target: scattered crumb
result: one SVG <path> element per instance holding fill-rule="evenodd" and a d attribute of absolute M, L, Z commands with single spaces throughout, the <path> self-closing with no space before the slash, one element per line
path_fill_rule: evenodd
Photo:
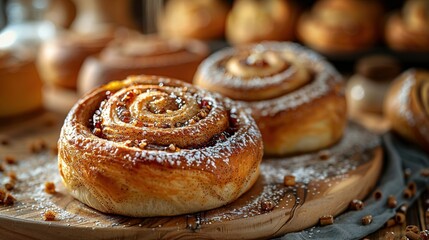
<path fill-rule="evenodd" d="M 373 195 L 375 200 L 380 200 L 382 198 L 382 194 L 381 190 L 377 189 L 374 193 Z"/>
<path fill-rule="evenodd" d="M 319 222 L 321 226 L 323 226 L 330 225 L 334 223 L 334 219 L 332 215 L 326 215 L 321 217 L 320 216 Z"/>
<path fill-rule="evenodd" d="M 16 157 L 11 155 L 8 155 L 4 157 L 4 161 L 8 164 L 10 165 L 15 164 L 16 164 Z"/>
<path fill-rule="evenodd" d="M 10 206 L 14 204 L 16 200 L 13 196 L 12 194 L 8 193 L 7 192 L 3 203 L 6 206 Z"/>
<path fill-rule="evenodd" d="M 318 155 L 320 160 L 328 160 L 330 158 L 331 154 L 329 150 L 324 150 L 320 151 Z"/>
<path fill-rule="evenodd" d="M 53 194 L 56 193 L 55 184 L 52 182 L 45 182 L 45 189 L 44 187 L 45 192 L 49 194 Z"/>
<path fill-rule="evenodd" d="M 274 201 L 269 200 L 265 200 L 261 202 L 261 207 L 262 211 L 266 212 L 270 211 L 274 209 L 274 205 L 276 205 L 272 202 Z"/>
<path fill-rule="evenodd" d="M 361 218 L 362 225 L 368 225 L 372 223 L 373 219 L 372 215 L 367 215 L 363 217 L 362 216 L 362 220 Z"/>
<path fill-rule="evenodd" d="M 285 176 L 284 177 L 284 185 L 287 186 L 295 186 L 296 182 L 295 180 L 295 176 L 291 175 L 287 175 Z"/>
<path fill-rule="evenodd" d="M 364 204 L 361 200 L 357 199 L 355 199 L 351 201 L 349 205 L 349 208 L 352 210 L 362 210 L 364 206 Z"/>
<path fill-rule="evenodd" d="M 43 220 L 46 221 L 54 221 L 56 217 L 56 212 L 52 210 L 48 210 L 44 212 L 43 216 Z"/>

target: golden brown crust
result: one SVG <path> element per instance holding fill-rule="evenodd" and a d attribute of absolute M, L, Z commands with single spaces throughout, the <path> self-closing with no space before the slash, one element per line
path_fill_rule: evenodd
<path fill-rule="evenodd" d="M 258 44 L 226 49 L 220 51 L 207 58 L 200 66 L 194 80 L 195 84 L 209 90 L 220 92 L 228 97 L 235 99 L 245 106 L 250 108 L 263 136 L 265 153 L 272 155 L 280 155 L 301 153 L 320 149 L 331 145 L 340 139 L 346 123 L 346 105 L 343 91 L 344 85 L 340 76 L 333 67 L 317 54 L 296 44 L 280 42 L 263 42 Z M 271 55 L 275 55 L 274 61 L 268 59 Z M 231 61 L 235 64 L 231 69 Z"/>
<path fill-rule="evenodd" d="M 76 89 L 77 82 L 79 71 L 85 59 L 89 56 L 100 52 L 114 36 L 113 31 L 109 29 L 105 32 L 92 34 L 82 34 L 70 32 L 61 35 L 54 39 L 43 44 L 38 54 L 37 65 L 39 71 L 42 79 L 47 84 L 63 88 Z"/>
<path fill-rule="evenodd" d="M 221 100 L 220 96 L 197 89 L 180 81 L 148 76 L 133 76 L 122 82 L 114 82 L 96 89 L 78 102 L 69 113 L 62 130 L 59 142 L 59 169 L 65 185 L 77 199 L 103 212 L 121 214 L 131 216 L 159 216 L 175 215 L 205 210 L 221 206 L 236 199 L 253 185 L 259 173 L 259 164 L 262 158 L 262 139 L 254 121 L 246 112 L 228 100 Z"/>
<path fill-rule="evenodd" d="M 203 42 L 196 40 L 165 39 L 154 35 L 150 36 L 134 35 L 127 38 L 117 40 L 111 43 L 106 49 L 101 52 L 99 56 L 94 56 L 87 59 L 84 64 L 81 71 L 78 82 L 78 89 L 82 94 L 96 87 L 109 82 L 125 78 L 130 75 L 142 74 L 163 76 L 175 78 L 190 82 L 199 64 L 209 53 L 208 47 Z"/>
<path fill-rule="evenodd" d="M 274 0 L 257 1 L 251 0 L 243 0 L 235 2 L 233 7 L 228 16 L 226 30 L 226 36 L 229 42 L 236 45 L 246 43 L 259 42 L 265 40 L 293 40 L 295 37 L 295 26 L 299 11 L 292 1 Z"/>
<path fill-rule="evenodd" d="M 165 37 L 182 38 L 202 39 L 203 40 L 220 38 L 223 36 L 225 28 L 225 20 L 228 12 L 228 8 L 222 0 L 169 0 L 165 6 L 165 10 L 159 20 L 159 24 L 160 34 Z"/>
<path fill-rule="evenodd" d="M 429 151 L 429 72 L 422 70 L 410 69 L 398 77 L 392 84 L 387 95 L 384 106 L 385 114 L 391 123 L 392 129 L 408 140 L 416 143 L 421 146 L 427 151 Z"/>
<path fill-rule="evenodd" d="M 42 95 L 41 91 L 42 83 L 37 72 L 34 61 L 34 57 L 28 55 L 24 52 L 20 50 L 9 50 L 1 51 L 0 49 L 0 118 L 5 117 L 9 117 L 11 116 L 29 112 L 42 108 Z"/>
<path fill-rule="evenodd" d="M 396 50 L 403 51 L 429 51 L 429 31 L 428 27 L 429 23 L 429 16 L 427 13 L 429 10 L 429 2 L 424 0 L 410 0 L 405 3 L 402 13 L 393 13 L 387 20 L 385 33 L 387 42 L 390 47 Z"/>
<path fill-rule="evenodd" d="M 378 38 L 380 27 L 376 23 L 380 21 L 382 10 L 378 3 L 374 1 L 350 0 L 352 1 L 334 0 L 323 0 L 317 2 L 311 11 L 304 14 L 299 20 L 297 32 L 300 39 L 307 45 L 321 52 L 331 54 L 347 52 L 354 52 L 366 49 L 374 44 Z"/>

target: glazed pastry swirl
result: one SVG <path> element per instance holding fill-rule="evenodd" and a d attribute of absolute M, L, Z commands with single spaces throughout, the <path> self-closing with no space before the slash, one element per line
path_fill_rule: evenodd
<path fill-rule="evenodd" d="M 391 123 L 393 130 L 409 140 L 416 143 L 421 146 L 427 151 L 429 150 L 429 72 L 421 70 L 410 69 L 398 77 L 393 83 L 387 95 L 385 102 L 385 111 L 387 116 Z"/>
<path fill-rule="evenodd" d="M 281 44 L 266 44 L 252 45 L 235 50 L 230 49 L 221 51 L 211 56 L 199 70 L 200 75 L 211 75 L 211 81 L 205 81 L 197 78 L 195 83 L 203 85 L 210 85 L 210 89 L 214 90 L 234 99 L 249 101 L 261 100 L 273 98 L 286 94 L 308 83 L 311 79 L 311 72 L 301 64 L 297 58 L 283 50 Z"/>
<path fill-rule="evenodd" d="M 116 92 L 109 91 L 108 99 L 103 101 L 93 117 L 94 127 L 93 132 L 106 139 L 113 141 L 125 141 L 135 143 L 141 140 L 143 135 L 145 143 L 154 146 L 158 149 L 162 146 L 169 147 L 171 144 L 180 148 L 190 148 L 208 144 L 210 140 L 218 134 L 225 134 L 228 129 L 232 131 L 233 126 L 229 126 L 229 120 L 230 114 L 224 106 L 218 105 L 216 100 L 208 96 L 203 98 L 197 95 L 195 90 L 173 85 L 169 86 L 161 83 L 157 85 L 133 85 L 123 88 Z M 119 83 L 115 82 L 106 87 L 109 88 Z"/>
<path fill-rule="evenodd" d="M 386 40 L 389 46 L 396 50 L 403 51 L 429 51 L 429 31 L 428 27 L 429 21 L 429 2 L 424 0 L 412 0 L 406 2 L 402 11 L 402 13 L 395 13 L 390 16 L 386 24 Z"/>
<path fill-rule="evenodd" d="M 251 117 L 243 110 L 228 100 L 224 100 L 218 95 L 203 91 L 180 81 L 148 76 L 135 76 L 121 82 L 112 82 L 95 90 L 75 105 L 65 121 L 59 142 L 59 168 L 65 184 L 76 198 L 92 207 L 104 212 L 135 216 L 149 216 L 174 215 L 210 209 L 223 205 L 234 200 L 252 186 L 258 175 L 259 166 L 262 156 L 262 141 L 259 130 Z M 109 187 L 104 187 L 107 182 Z"/>
<path fill-rule="evenodd" d="M 311 11 L 303 14 L 299 21 L 297 30 L 298 36 L 305 44 L 317 50 L 326 54 L 334 54 L 360 51 L 370 47 L 377 41 L 380 27 L 376 24 L 382 20 L 382 8 L 379 3 L 375 1 L 359 0 L 351 0 L 347 1 L 337 0 L 322 0 L 315 3 Z"/>
<path fill-rule="evenodd" d="M 217 52 L 205 60 L 200 66 L 194 80 L 195 84 L 209 90 L 215 91 L 239 101 L 243 105 L 251 109 L 254 117 L 261 131 L 264 141 L 264 149 L 266 153 L 274 155 L 282 155 L 315 150 L 332 144 L 340 138 L 346 121 L 346 112 L 344 95 L 342 90 L 343 84 L 340 76 L 333 67 L 317 54 L 296 44 L 283 42 L 261 42 L 263 43 L 236 48 L 228 48 Z"/>

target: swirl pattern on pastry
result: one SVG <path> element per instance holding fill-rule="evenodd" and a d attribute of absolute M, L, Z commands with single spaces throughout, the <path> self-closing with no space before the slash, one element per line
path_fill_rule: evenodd
<path fill-rule="evenodd" d="M 299 13 L 299 9 L 292 1 L 276 0 L 266 0 L 262 1 L 256 0 L 248 0 L 244 1 L 235 1 L 232 10 L 229 12 L 226 25 L 226 37 L 229 42 L 235 45 L 247 43 L 254 43 L 266 40 L 273 40 L 277 41 L 286 40 L 293 40 L 295 37 L 295 26 Z"/>
<path fill-rule="evenodd" d="M 264 141 L 264 149 L 266 153 L 276 155 L 290 154 L 315 150 L 331 145 L 341 137 L 346 121 L 346 109 L 343 89 L 344 85 L 338 72 L 327 62 L 317 54 L 296 44 L 283 42 L 264 42 L 260 44 L 249 45 L 237 48 L 228 48 L 213 54 L 201 64 L 194 80 L 195 84 L 209 90 L 215 91 L 237 100 L 242 104 L 252 109 L 252 113 L 261 131 Z"/>
<path fill-rule="evenodd" d="M 429 72 L 424 70 L 410 69 L 398 77 L 392 84 L 387 94 L 385 101 L 385 112 L 387 117 L 391 123 L 392 129 L 405 138 L 421 146 L 427 151 L 429 152 Z"/>
<path fill-rule="evenodd" d="M 262 158 L 262 139 L 255 123 L 248 113 L 228 100 L 222 100 L 221 96 L 201 90 L 177 80 L 146 76 L 133 76 L 122 82 L 112 82 L 95 90 L 77 103 L 69 114 L 62 129 L 59 144 L 59 168 L 65 184 L 74 197 L 90 206 L 103 212 L 121 214 L 131 216 L 160 216 L 175 215 L 211 209 L 229 203 L 237 198 L 253 185 L 259 173 L 259 164 Z"/>
<path fill-rule="evenodd" d="M 196 39 L 206 40 L 220 38 L 223 36 L 225 28 L 225 21 L 228 11 L 228 7 L 223 0 L 169 0 L 166 4 L 163 12 L 158 22 L 158 28 L 161 35 L 166 37 Z"/>
<path fill-rule="evenodd" d="M 374 44 L 378 38 L 380 27 L 376 23 L 380 22 L 382 13 L 382 8 L 376 1 L 354 0 L 349 1 L 337 0 L 323 0 L 317 2 L 311 11 L 306 13 L 300 18 L 297 29 L 298 38 L 302 40 L 307 45 L 321 52 L 329 54 L 334 54 L 346 52 L 354 52 L 366 49 Z"/>
<path fill-rule="evenodd" d="M 396 50 L 403 51 L 429 51 L 429 31 L 428 27 L 429 23 L 429 2 L 424 0 L 410 0 L 405 3 L 402 13 L 395 13 L 390 16 L 387 21 L 385 33 L 387 42 L 390 47 Z"/>
<path fill-rule="evenodd" d="M 194 74 L 199 64 L 209 53 L 208 47 L 202 42 L 197 40 L 190 40 L 168 39 L 153 35 L 149 36 L 143 36 L 138 34 L 134 34 L 122 39 L 118 39 L 112 43 L 97 56 L 90 57 L 85 62 L 80 73 L 78 86 L 79 90 L 83 93 L 103 84 L 119 79 L 123 79 L 129 75 L 134 74 L 141 74 L 165 76 L 179 79 L 187 81 L 191 81 Z"/>
<path fill-rule="evenodd" d="M 78 75 L 83 63 L 88 56 L 99 53 L 106 46 L 108 42 L 112 40 L 114 36 L 114 29 L 106 29 L 106 32 L 100 32 L 84 34 L 79 33 L 67 32 L 43 44 L 38 54 L 37 66 L 43 81 L 49 85 L 63 88 L 76 89 L 77 85 Z"/>

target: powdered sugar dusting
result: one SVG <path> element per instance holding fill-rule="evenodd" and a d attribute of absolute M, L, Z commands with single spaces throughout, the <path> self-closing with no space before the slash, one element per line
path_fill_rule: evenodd
<path fill-rule="evenodd" d="M 249 45 L 246 49 L 251 49 L 255 51 L 267 51 L 286 52 L 293 55 L 309 69 L 315 73 L 314 79 L 309 83 L 295 91 L 280 97 L 248 103 L 243 101 L 242 104 L 249 105 L 260 112 L 262 116 L 272 116 L 281 111 L 295 108 L 327 94 L 332 87 L 336 82 L 342 81 L 341 77 L 334 67 L 318 54 L 310 50 L 295 43 L 283 42 L 264 42 L 256 45 Z M 244 80 L 238 77 L 227 74 L 224 68 L 219 67 L 220 62 L 233 56 L 244 48 L 227 48 L 213 54 L 201 64 L 198 71 L 204 78 L 209 79 L 215 85 L 220 85 L 226 88 L 238 88 L 242 87 L 246 89 L 257 88 L 263 86 L 276 85 L 283 81 L 293 74 L 294 68 L 288 68 L 284 71 L 269 77 L 261 78 L 257 77 Z"/>
<path fill-rule="evenodd" d="M 341 141 L 328 150 L 330 155 L 327 159 L 320 160 L 320 152 L 279 159 L 264 159 L 261 165 L 261 179 L 263 186 L 260 192 L 254 193 L 251 199 L 245 203 L 228 210 L 221 213 L 215 212 L 206 219 L 207 222 L 223 221 L 239 218 L 257 216 L 265 213 L 260 206 L 262 201 L 267 199 L 273 202 L 276 207 L 295 208 L 301 205 L 305 202 L 307 196 L 320 194 L 319 187 L 321 183 L 326 184 L 329 188 L 334 181 L 341 181 L 348 178 L 348 173 L 357 167 L 371 160 L 373 156 L 372 152 L 374 148 L 380 145 L 380 139 L 374 134 L 367 131 L 355 124 L 351 124 L 347 129 Z M 292 187 L 286 187 L 283 183 L 284 176 L 291 175 L 295 176 L 297 185 Z"/>

